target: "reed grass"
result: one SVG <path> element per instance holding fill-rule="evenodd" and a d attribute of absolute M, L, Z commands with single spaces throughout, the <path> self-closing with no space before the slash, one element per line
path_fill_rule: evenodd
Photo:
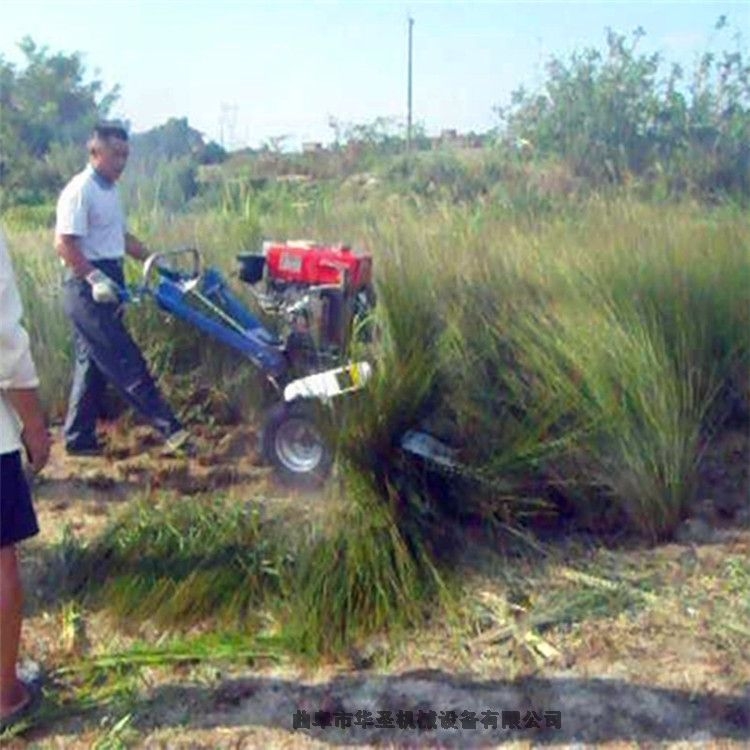
<path fill-rule="evenodd" d="M 163 625 L 184 627 L 207 620 L 241 630 L 255 627 L 260 608 L 282 591 L 295 551 L 286 532 L 283 545 L 278 531 L 261 522 L 259 507 L 232 503 L 220 498 L 198 501 L 185 499 L 156 507 L 144 502 L 137 503 L 113 521 L 102 536 L 80 551 L 70 563 L 69 589 L 75 595 L 89 599 L 93 605 L 102 605 L 124 620 L 140 621 L 150 619 Z"/>
<path fill-rule="evenodd" d="M 293 590 L 286 606 L 288 613 L 284 630 L 295 652 L 314 657 L 329 654 L 341 654 L 347 648 L 373 634 L 402 632 L 425 622 L 430 615 L 443 614 L 449 605 L 450 597 L 449 588 L 420 540 L 405 533 L 400 523 L 399 500 L 391 487 L 388 500 L 384 501 L 382 486 L 362 471 L 349 471 L 344 485 L 346 503 L 325 532 L 316 537 L 301 556 L 294 580 Z"/>
<path fill-rule="evenodd" d="M 492 203 L 467 205 L 375 193 L 365 201 L 323 193 L 301 207 L 287 198 L 268 206 L 251 193 L 220 211 L 178 216 L 135 215 L 135 223 L 153 248 L 196 243 L 213 263 L 231 274 L 235 254 L 265 237 L 315 237 L 324 241 L 345 241 L 374 254 L 379 297 L 377 341 L 364 353 L 377 364 L 374 383 L 351 417 L 337 423 L 343 457 L 365 472 L 381 471 L 397 459 L 399 434 L 416 422 L 442 422 L 472 467 L 503 489 L 504 502 L 536 493 L 542 482 L 567 496 L 579 507 L 613 507 L 649 536 L 670 533 L 689 500 L 702 445 L 726 418 L 747 419 L 750 352 L 750 224 L 745 213 L 730 207 L 706 208 L 692 203 L 649 205 L 625 196 L 592 199 L 534 219 Z M 69 335 L 59 310 L 58 269 L 45 232 L 15 232 L 11 241 L 47 403 L 58 412 L 67 392 L 70 363 Z M 249 365 L 157 311 L 142 306 L 129 312 L 140 342 L 169 393 L 183 383 L 238 384 L 232 398 L 256 390 L 237 374 Z M 249 398 L 251 412 L 260 404 Z"/>

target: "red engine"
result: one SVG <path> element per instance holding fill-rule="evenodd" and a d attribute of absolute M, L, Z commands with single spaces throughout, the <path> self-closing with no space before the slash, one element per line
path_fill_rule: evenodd
<path fill-rule="evenodd" d="M 264 253 L 269 275 L 273 280 L 294 284 L 311 285 L 343 285 L 353 291 L 359 291 L 372 284 L 372 257 L 367 254 L 354 254 L 347 245 L 327 246 L 309 242 L 287 242 L 285 243 L 264 243 Z"/>
<path fill-rule="evenodd" d="M 366 320 L 375 303 L 372 258 L 370 254 L 356 254 L 346 245 L 326 245 L 305 241 L 263 242 L 262 254 L 247 253 L 237 256 L 240 263 L 239 277 L 252 287 L 256 299 L 264 311 L 279 316 L 292 334 L 293 340 L 298 343 L 303 336 L 312 343 L 305 346 L 315 350 L 317 356 L 326 351 L 341 353 L 348 342 L 354 322 Z"/>

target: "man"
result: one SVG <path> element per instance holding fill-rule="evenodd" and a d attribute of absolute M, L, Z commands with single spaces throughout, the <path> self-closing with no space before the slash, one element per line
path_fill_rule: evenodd
<path fill-rule="evenodd" d="M 19 718 L 32 703 L 30 688 L 17 678 L 16 667 L 21 636 L 23 595 L 16 550 L 16 544 L 37 534 L 39 529 L 23 467 L 20 449 L 24 447 L 33 471 L 40 471 L 49 458 L 50 440 L 37 393 L 38 379 L 30 351 L 28 335 L 21 325 L 21 303 L 4 237 L 0 234 L 0 730 Z"/>
<path fill-rule="evenodd" d="M 73 324 L 75 359 L 73 379 L 64 431 L 67 452 L 72 455 L 99 455 L 102 449 L 96 435 L 96 421 L 102 407 L 102 397 L 107 382 L 111 383 L 131 406 L 151 423 L 165 438 L 167 448 L 174 452 L 190 451 L 189 436 L 159 393 L 140 351 L 122 323 L 120 291 L 124 284 L 123 262 L 125 253 L 143 262 L 148 256 L 146 248 L 138 239 L 128 232 L 116 185 L 126 165 L 129 149 L 127 132 L 118 125 L 105 123 L 96 126 L 89 142 L 89 165 L 66 185 L 59 198 L 57 208 L 55 247 L 67 268 L 63 299 L 65 311 Z"/>

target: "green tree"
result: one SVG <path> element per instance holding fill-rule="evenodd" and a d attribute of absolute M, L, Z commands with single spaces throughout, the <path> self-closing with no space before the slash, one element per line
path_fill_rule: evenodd
<path fill-rule="evenodd" d="M 81 149 L 93 124 L 98 120 L 106 118 L 119 94 L 118 86 L 105 92 L 102 82 L 96 79 L 88 81 L 80 54 L 50 53 L 47 47 L 38 47 L 29 37 L 25 37 L 19 46 L 25 58 L 25 64 L 19 70 L 0 55 L 0 207 L 16 203 L 38 203 L 50 199 L 69 176 L 69 168 L 74 163 L 80 165 Z"/>
<path fill-rule="evenodd" d="M 141 162 L 153 164 L 153 162 L 189 157 L 198 162 L 207 147 L 201 132 L 191 127 L 187 118 L 170 118 L 166 123 L 143 133 L 136 134 L 132 138 L 131 162 Z"/>
<path fill-rule="evenodd" d="M 608 30 L 605 53 L 591 47 L 575 53 L 567 59 L 552 58 L 547 67 L 547 79 L 541 92 L 531 94 L 522 88 L 513 93 L 509 106 L 496 108 L 509 141 L 531 144 L 536 155 L 563 158 L 576 174 L 596 184 L 604 182 L 622 183 L 633 175 L 648 177 L 666 176 L 673 186 L 692 187 L 704 192 L 718 189 L 750 195 L 750 68 L 740 35 L 735 38 L 736 50 L 719 55 L 705 54 L 688 82 L 684 81 L 684 71 L 677 65 L 668 66 L 660 53 L 642 54 L 637 47 L 645 32 L 639 27 L 630 38 Z M 720 30 L 727 26 L 723 16 L 715 27 Z"/>
<path fill-rule="evenodd" d="M 151 208 L 162 208 L 174 211 L 183 210 L 189 201 L 198 194 L 197 172 L 199 164 L 219 163 L 226 158 L 226 153 L 222 147 L 212 142 L 206 143 L 201 132 L 191 127 L 187 118 L 170 118 L 167 122 L 143 133 L 135 134 L 131 139 L 131 153 L 128 167 L 122 183 L 123 196 L 128 204 Z"/>

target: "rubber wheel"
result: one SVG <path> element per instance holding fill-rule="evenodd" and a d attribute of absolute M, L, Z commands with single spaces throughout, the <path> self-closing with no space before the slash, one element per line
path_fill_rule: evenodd
<path fill-rule="evenodd" d="M 314 405 L 303 400 L 298 400 L 290 403 L 278 403 L 269 410 L 265 419 L 261 439 L 261 448 L 265 460 L 272 465 L 279 480 L 286 485 L 302 489 L 312 489 L 320 487 L 329 476 L 333 461 L 333 455 L 317 420 Z"/>

